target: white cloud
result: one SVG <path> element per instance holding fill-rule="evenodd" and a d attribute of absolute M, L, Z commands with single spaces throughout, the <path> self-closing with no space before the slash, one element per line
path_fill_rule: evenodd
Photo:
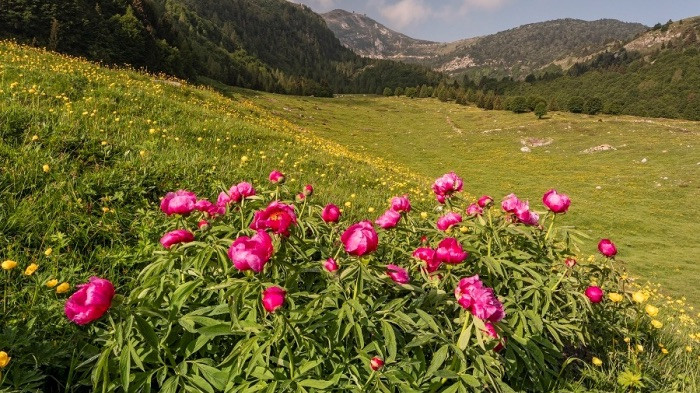
<path fill-rule="evenodd" d="M 413 23 L 422 21 L 431 16 L 433 12 L 429 6 L 427 6 L 423 0 L 401 0 L 396 3 L 382 6 L 380 9 L 381 15 L 385 17 L 391 23 L 393 27 L 402 28 L 407 26 Z"/>

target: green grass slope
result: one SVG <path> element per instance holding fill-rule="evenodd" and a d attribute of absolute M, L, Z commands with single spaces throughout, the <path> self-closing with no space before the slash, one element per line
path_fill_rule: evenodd
<path fill-rule="evenodd" d="M 178 81 L 160 80 L 127 70 L 109 70 L 90 63 L 0 41 L 0 167 L 0 247 L 3 259 L 39 263 L 45 275 L 68 277 L 73 269 L 83 275 L 130 268 L 151 252 L 151 247 L 162 233 L 151 212 L 166 192 L 180 188 L 208 190 L 206 197 L 215 200 L 220 191 L 239 181 L 265 179 L 272 168 L 290 173 L 289 187 L 301 190 L 304 184 L 313 183 L 322 201 L 331 192 L 347 201 L 362 200 L 364 205 L 382 203 L 393 194 L 407 191 L 428 181 L 406 171 L 362 155 L 354 154 L 338 144 L 306 134 L 243 98 L 228 99 L 212 91 L 187 86 Z M 50 259 L 59 265 L 49 271 L 41 265 L 48 262 L 41 252 L 50 246 L 54 252 Z"/>
<path fill-rule="evenodd" d="M 531 114 L 518 115 L 503 111 L 487 111 L 441 103 L 437 100 L 351 96 L 331 100 L 260 95 L 255 101 L 323 137 L 332 139 L 359 153 L 390 159 L 418 174 L 433 178 L 448 170 L 455 170 L 465 178 L 465 189 L 473 195 L 490 194 L 498 199 L 512 192 L 530 200 L 537 209 L 543 209 L 540 196 L 552 187 L 571 196 L 574 203 L 565 220 L 585 230 L 592 238 L 587 251 L 593 253 L 598 238 L 610 237 L 620 246 L 620 259 L 626 262 L 634 275 L 662 284 L 666 291 L 687 297 L 696 304 L 700 303 L 698 255 L 700 251 L 697 235 L 700 231 L 700 215 L 694 207 L 700 195 L 700 123 L 621 116 L 592 116 L 557 113 L 540 122 Z M 531 147 L 531 153 L 522 153 L 523 142 L 550 142 L 547 146 Z M 617 149 L 586 154 L 582 151 L 606 144 Z"/>

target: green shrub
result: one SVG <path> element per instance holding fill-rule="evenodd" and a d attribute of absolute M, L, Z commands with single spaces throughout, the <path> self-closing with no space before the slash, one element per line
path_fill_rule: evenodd
<path fill-rule="evenodd" d="M 563 352 L 568 348 L 582 348 L 597 339 L 596 320 L 604 324 L 582 292 L 593 279 L 606 288 L 617 288 L 615 273 L 603 264 L 572 268 L 563 263 L 576 253 L 575 237 L 583 236 L 570 228 L 554 226 L 555 215 L 547 214 L 537 227 L 517 223 L 514 215 L 489 207 L 445 232 L 435 229 L 433 215 L 402 214 L 398 227 L 380 231 L 377 251 L 358 257 L 347 254 L 339 238 L 351 222 L 328 224 L 321 220 L 322 207 L 306 199 L 294 208 L 298 220 L 289 237 L 273 235 L 274 254 L 262 273 L 242 272 L 233 267 L 226 251 L 235 239 L 256 233 L 249 228 L 253 219 L 269 200 L 281 196 L 284 203 L 291 204 L 289 189 L 263 191 L 195 232 L 196 240 L 155 254 L 155 260 L 143 269 L 133 290 L 96 335 L 103 348 L 91 373 L 96 389 L 104 385 L 115 391 L 238 390 L 295 391 L 299 389 L 355 391 L 381 391 L 506 390 L 551 391 L 566 364 Z M 460 279 L 478 275 L 505 306 L 506 319 L 492 322 L 500 339 L 487 335 L 487 323 L 461 308 L 453 295 Z M 470 254 L 463 264 L 445 264 L 434 273 L 428 273 L 423 262 L 411 255 L 418 247 L 435 247 L 450 235 Z M 261 292 L 272 286 L 280 286 L 288 292 L 283 308 L 268 314 L 261 303 Z M 408 284 L 398 284 L 387 277 L 389 264 L 403 266 L 412 278 Z M 200 216 L 173 219 L 169 228 L 196 228 Z M 446 205 L 448 211 L 464 211 L 465 203 L 455 196 Z M 332 274 L 322 268 L 326 258 L 334 258 L 341 268 Z M 381 370 L 372 371 L 369 360 L 376 356 L 387 362 Z"/>
<path fill-rule="evenodd" d="M 570 98 L 567 104 L 567 108 L 570 112 L 575 113 L 583 113 L 584 109 L 585 102 L 583 98 L 579 96 L 575 96 Z"/>

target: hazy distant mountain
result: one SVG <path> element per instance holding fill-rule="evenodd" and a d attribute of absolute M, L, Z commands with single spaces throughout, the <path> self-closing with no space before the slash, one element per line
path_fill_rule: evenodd
<path fill-rule="evenodd" d="M 475 68 L 482 68 L 513 75 L 522 75 L 562 59 L 584 57 L 608 48 L 622 45 L 649 28 L 639 23 L 628 23 L 610 19 L 587 21 L 572 19 L 562 19 L 530 24 L 494 34 L 447 43 L 440 43 L 415 39 L 394 31 L 366 16 L 341 10 L 335 10 L 321 15 L 343 45 L 364 56 L 398 60 L 426 65 L 436 70 L 455 73 Z"/>

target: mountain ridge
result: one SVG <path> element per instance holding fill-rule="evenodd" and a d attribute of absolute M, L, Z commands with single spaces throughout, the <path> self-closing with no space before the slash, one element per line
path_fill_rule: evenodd
<path fill-rule="evenodd" d="M 337 9 L 321 15 L 342 44 L 361 55 L 376 58 L 383 58 L 424 65 L 438 71 L 454 74 L 476 68 L 486 68 L 493 72 L 522 77 L 526 74 L 563 58 L 586 56 L 611 46 L 620 46 L 650 28 L 638 23 L 624 22 L 614 19 L 600 19 L 595 21 L 567 18 L 526 24 L 493 34 L 463 39 L 451 42 L 438 42 L 416 39 L 390 29 L 370 17 Z"/>

